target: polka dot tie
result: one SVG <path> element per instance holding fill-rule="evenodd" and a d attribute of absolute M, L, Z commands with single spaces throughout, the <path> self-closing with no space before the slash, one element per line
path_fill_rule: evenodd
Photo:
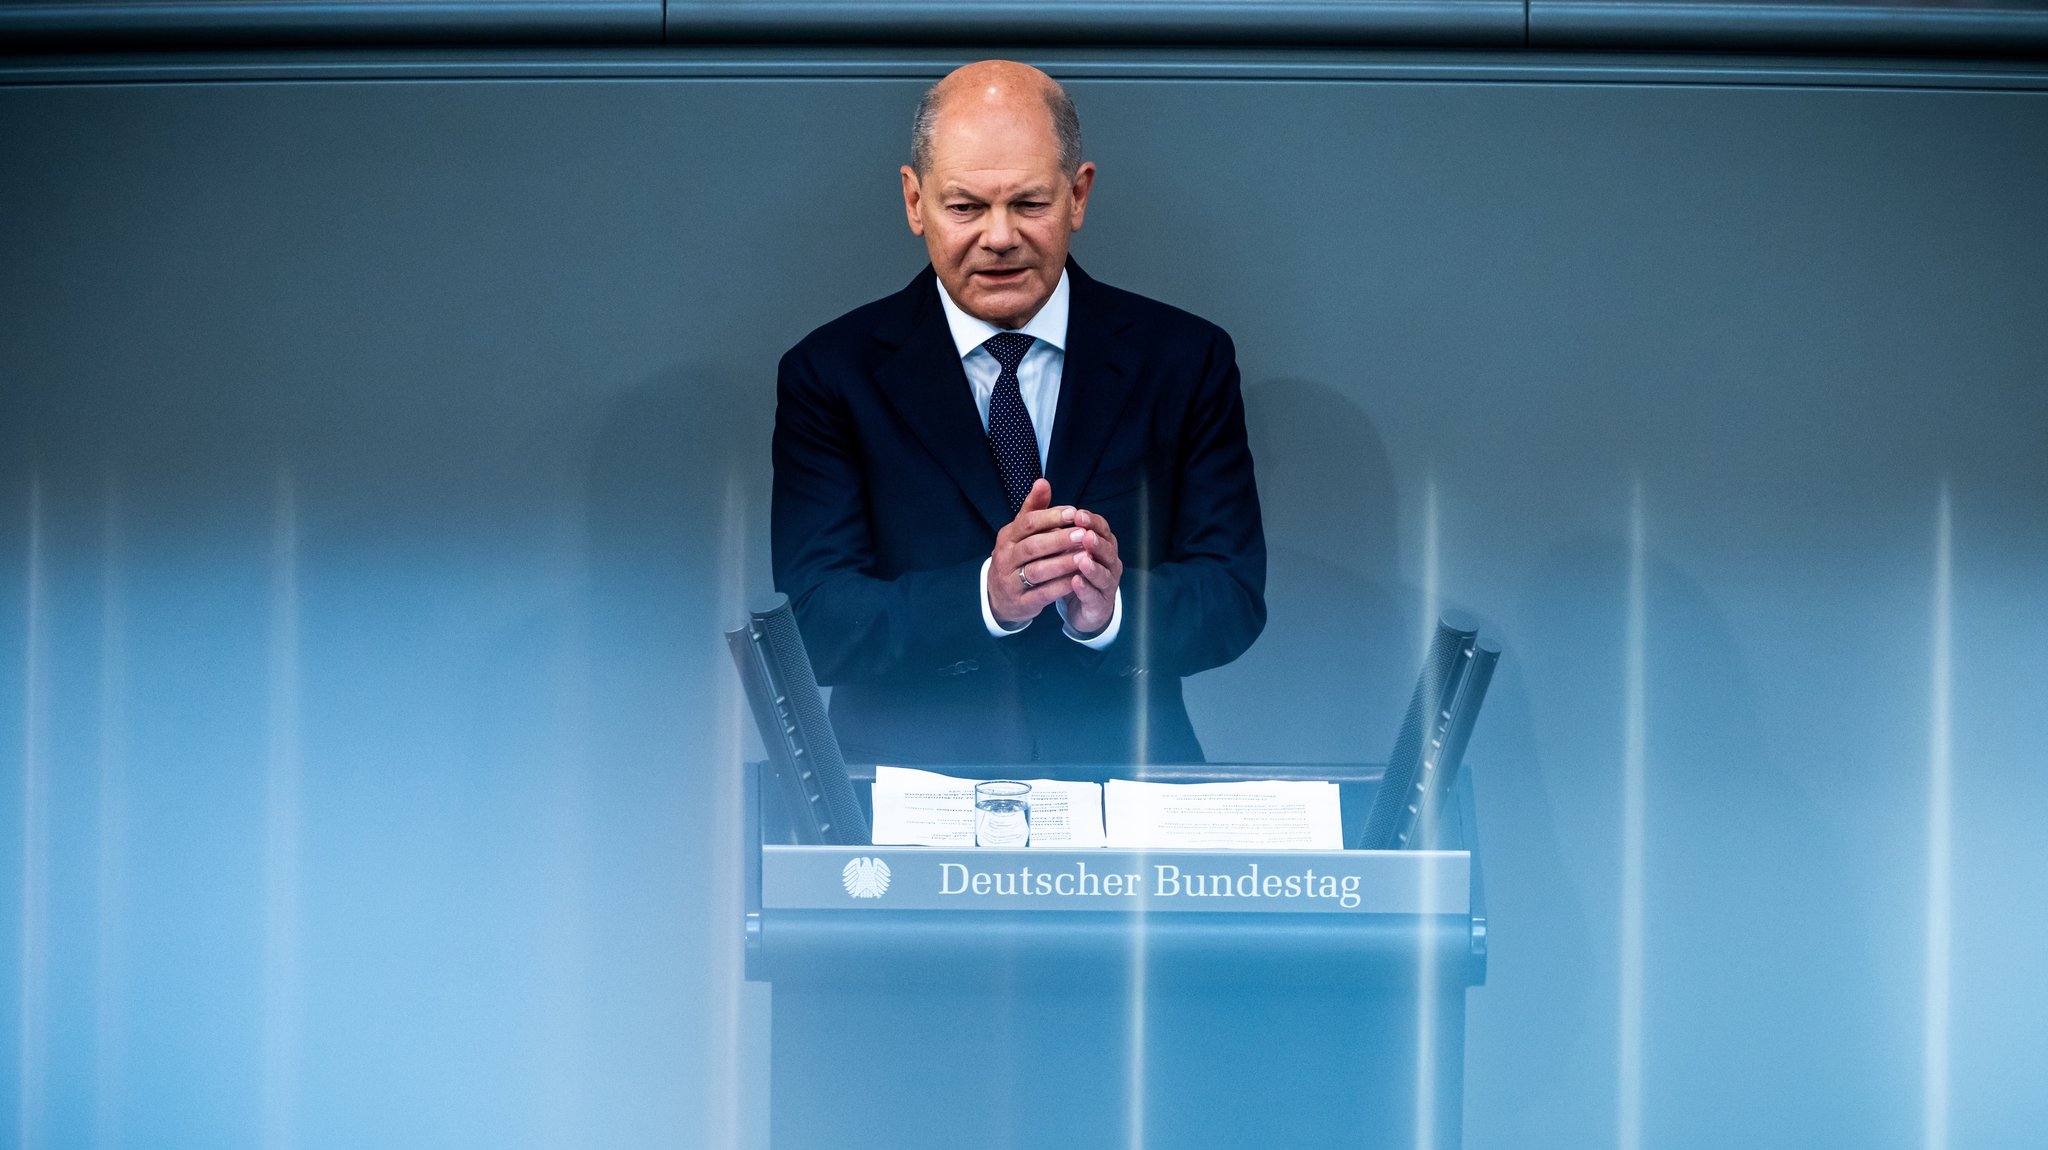
<path fill-rule="evenodd" d="M 987 434 L 1006 498 L 1014 516 L 1036 480 L 1042 475 L 1034 426 L 1021 398 L 1017 367 L 1034 342 L 1034 337 L 1013 332 L 1001 332 L 981 344 L 1001 366 L 989 405 Z"/>

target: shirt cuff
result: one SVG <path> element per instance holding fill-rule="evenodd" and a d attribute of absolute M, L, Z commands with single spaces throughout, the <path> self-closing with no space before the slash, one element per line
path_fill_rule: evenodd
<path fill-rule="evenodd" d="M 1027 628 L 1030 624 L 1030 620 L 1012 626 L 1000 622 L 993 614 L 989 598 L 988 581 L 993 556 L 989 556 L 982 565 L 980 576 L 980 608 L 983 621 L 988 632 L 991 636 L 999 638 L 1015 634 Z M 1116 625 L 1113 617 L 1110 630 Z"/>
<path fill-rule="evenodd" d="M 1063 633 L 1069 638 L 1091 649 L 1104 649 L 1114 642 L 1120 630 L 1121 618 L 1121 590 L 1119 586 L 1114 596 L 1111 619 L 1101 632 L 1091 637 L 1085 637 L 1064 623 L 1066 612 L 1064 599 L 1056 603 L 1063 621 Z"/>

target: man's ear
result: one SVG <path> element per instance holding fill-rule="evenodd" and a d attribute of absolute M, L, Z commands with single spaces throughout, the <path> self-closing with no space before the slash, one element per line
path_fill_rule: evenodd
<path fill-rule="evenodd" d="M 906 164 L 900 170 L 905 209 L 909 227 L 913 234 L 922 237 L 924 233 L 924 227 L 920 209 L 921 199 L 921 181 L 913 169 Z"/>
<path fill-rule="evenodd" d="M 1078 231 L 1082 226 L 1088 199 L 1096 172 L 1095 166 L 1090 162 L 1084 162 L 1076 171 L 1071 187 L 1071 191 L 1074 205 L 1072 216 L 1072 230 Z"/>

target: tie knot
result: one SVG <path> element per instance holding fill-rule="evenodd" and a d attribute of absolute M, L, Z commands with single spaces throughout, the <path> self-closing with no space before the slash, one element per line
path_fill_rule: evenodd
<path fill-rule="evenodd" d="M 1016 332 L 999 332 L 980 345 L 993 356 L 1005 371 L 1014 373 L 1021 360 L 1035 341 L 1033 337 Z"/>

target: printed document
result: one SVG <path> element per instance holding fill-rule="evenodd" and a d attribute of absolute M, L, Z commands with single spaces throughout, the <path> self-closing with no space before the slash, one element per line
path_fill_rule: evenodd
<path fill-rule="evenodd" d="M 1254 781 L 1190 784 L 1171 784 L 1110 780 L 1104 792 L 1108 847 L 1124 849 L 1279 849 L 1343 850 L 1340 791 L 1336 783 L 1324 781 Z"/>
<path fill-rule="evenodd" d="M 971 849 L 975 844 L 974 780 L 955 778 L 928 771 L 879 765 L 872 791 L 872 841 L 874 845 L 913 845 Z M 1041 780 L 1019 780 L 1030 784 L 1030 847 L 1064 849 L 1100 848 L 1104 845 L 1100 783 Z"/>

